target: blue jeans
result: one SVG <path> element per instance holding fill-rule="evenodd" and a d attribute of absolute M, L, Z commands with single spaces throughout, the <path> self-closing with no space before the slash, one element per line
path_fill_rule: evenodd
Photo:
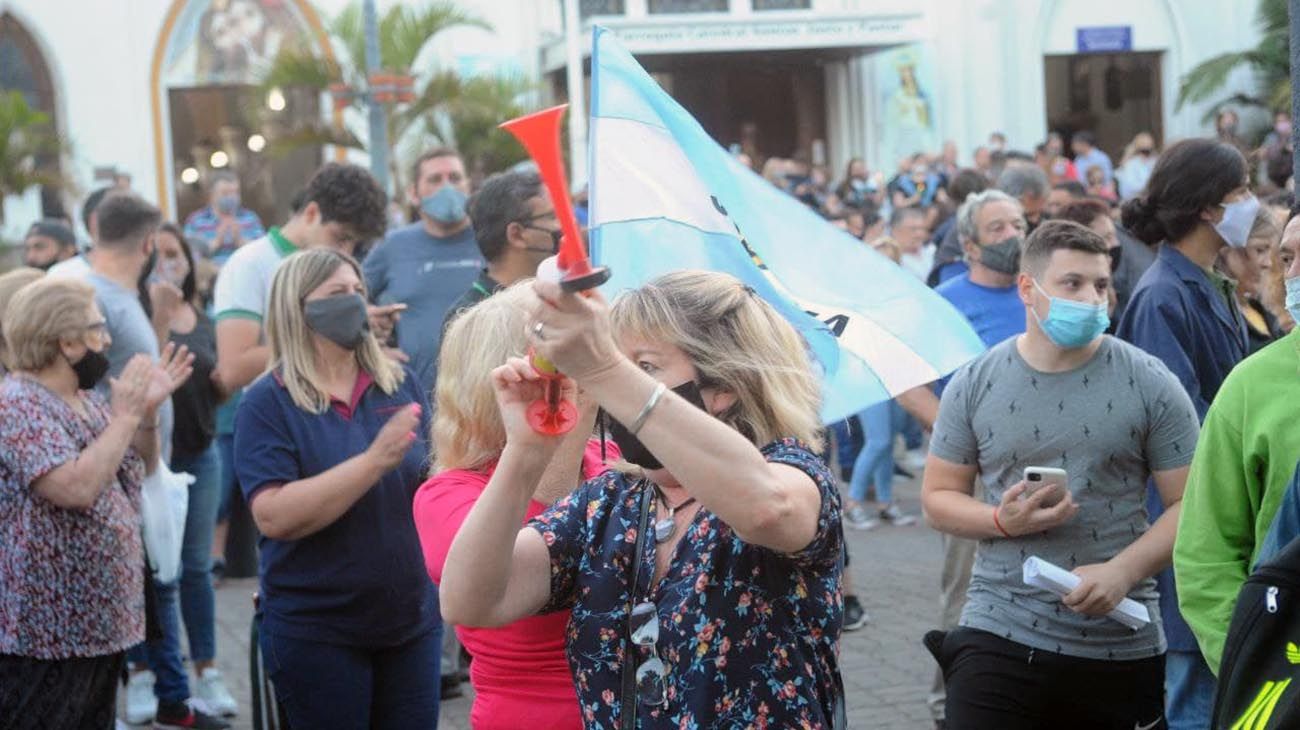
<path fill-rule="evenodd" d="M 907 414 L 895 401 L 891 400 L 870 407 L 858 414 L 865 433 L 865 444 L 854 462 L 849 492 L 852 499 L 859 501 L 865 500 L 868 483 L 875 484 L 877 501 L 886 504 L 892 503 L 892 482 L 894 471 L 894 446 L 896 438 L 903 428 Z"/>
<path fill-rule="evenodd" d="M 189 488 L 189 499 L 181 553 L 181 575 L 179 581 L 169 584 L 156 583 L 159 621 L 164 638 L 138 645 L 130 650 L 127 658 L 134 663 L 147 663 L 155 674 L 155 694 L 161 701 L 180 702 L 190 698 L 188 679 L 183 663 L 177 611 L 178 593 L 192 660 L 197 662 L 210 661 L 215 657 L 214 594 L 211 579 L 211 548 L 221 480 L 220 463 L 216 447 L 212 447 L 193 459 L 174 458 L 171 466 L 173 471 L 190 473 L 197 479 Z"/>
<path fill-rule="evenodd" d="M 1216 680 L 1199 651 L 1171 651 L 1166 653 L 1166 717 L 1169 730 L 1203 730 L 1209 727 L 1216 690 Z"/>
<path fill-rule="evenodd" d="M 440 650 L 443 628 L 442 624 L 400 646 L 377 648 L 333 645 L 271 634 L 263 625 L 259 640 L 267 673 L 274 686 L 277 699 L 286 712 L 291 726 L 295 728 L 315 728 L 321 730 L 367 728 L 374 730 L 435 730 L 438 725 L 440 694 Z"/>
<path fill-rule="evenodd" d="M 216 440 L 220 461 L 220 475 L 218 508 L 215 522 L 223 522 L 228 519 L 232 494 L 237 487 L 237 477 L 234 462 L 234 433 L 218 434 Z"/>

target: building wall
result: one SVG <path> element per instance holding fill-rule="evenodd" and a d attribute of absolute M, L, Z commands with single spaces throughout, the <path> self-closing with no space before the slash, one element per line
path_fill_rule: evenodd
<path fill-rule="evenodd" d="M 1211 128 L 1202 122 L 1206 104 L 1174 110 L 1179 78 L 1200 61 L 1223 52 L 1250 46 L 1255 40 L 1254 3 L 1241 0 L 912 0 L 814 0 L 812 12 L 828 18 L 864 14 L 921 18 L 905 27 L 933 67 L 933 93 L 938 138 L 955 140 L 964 162 L 993 129 L 1005 131 L 1014 147 L 1029 149 L 1046 134 L 1043 54 L 1074 53 L 1074 30 L 1080 26 L 1132 25 L 1134 50 L 1161 51 L 1165 139 L 1205 133 Z M 114 166 L 131 172 L 135 189 L 150 198 L 157 197 L 154 148 L 154 130 L 150 105 L 150 63 L 171 0 L 116 0 L 110 3 L 79 0 L 0 0 L 0 11 L 13 12 L 44 49 L 56 84 L 60 123 L 71 145 L 70 166 L 84 193 L 93 187 L 93 169 Z M 431 60 L 467 71 L 513 71 L 541 81 L 542 48 L 560 36 L 559 0 L 461 0 L 461 5 L 492 23 L 496 32 L 462 28 L 442 35 L 426 52 Z M 848 60 L 828 59 L 825 69 L 828 161 L 838 173 L 849 156 L 866 156 L 875 166 L 892 173 L 897 161 L 885 159 L 880 148 L 879 49 L 865 49 L 862 56 Z M 35 195 L 6 202 L 7 230 L 0 232 L 11 238 L 39 213 Z M 349 0 L 317 0 L 321 16 L 334 16 Z M 742 0 L 733 0 L 733 15 L 742 20 L 750 12 Z M 379 0 L 381 11 L 398 0 Z M 1241 73 L 1232 81 L 1242 85 L 1248 81 Z"/>

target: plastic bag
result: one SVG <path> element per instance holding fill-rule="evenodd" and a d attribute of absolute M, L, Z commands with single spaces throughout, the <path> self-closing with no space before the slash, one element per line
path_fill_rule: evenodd
<path fill-rule="evenodd" d="M 193 475 L 186 473 L 172 473 L 165 463 L 160 462 L 156 470 L 145 478 L 142 488 L 141 505 L 144 544 L 155 579 L 161 583 L 171 583 L 177 580 L 180 574 L 181 553 L 188 505 L 188 487 L 196 480 Z"/>

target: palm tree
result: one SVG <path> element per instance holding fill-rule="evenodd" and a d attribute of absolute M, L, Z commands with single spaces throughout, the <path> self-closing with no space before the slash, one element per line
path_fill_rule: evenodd
<path fill-rule="evenodd" d="M 435 0 L 417 9 L 401 4 L 389 8 L 378 21 L 380 67 L 417 75 L 417 95 L 413 102 L 391 106 L 387 119 L 389 144 L 397 150 L 420 146 L 418 137 L 431 133 L 444 144 L 458 143 L 462 153 L 493 144 L 478 141 L 485 132 L 477 122 L 484 114 L 497 114 L 496 121 L 509 118 L 508 112 L 520 107 L 516 100 L 529 88 L 515 79 L 494 80 L 462 79 L 451 70 L 439 70 L 421 74 L 414 69 L 416 60 L 431 38 L 451 27 L 474 27 L 491 30 L 489 23 L 458 8 L 452 0 Z M 334 61 L 315 56 L 308 48 L 290 48 L 281 52 L 259 80 L 258 91 L 262 98 L 274 88 L 304 87 L 323 93 L 332 85 L 343 84 L 354 90 L 366 89 L 364 19 L 359 1 L 347 6 L 329 25 L 329 31 L 345 49 L 347 57 Z M 318 120 L 309 121 L 272 141 L 272 151 L 285 151 L 304 146 L 328 144 L 365 150 L 363 123 L 351 128 L 359 119 L 348 119 L 340 128 Z M 395 190 L 402 190 L 403 172 L 394 154 L 390 160 L 390 174 Z M 350 105 L 363 111 L 364 103 L 357 98 Z"/>
<path fill-rule="evenodd" d="M 1186 103 L 1203 101 L 1220 91 L 1233 71 L 1244 66 L 1253 72 L 1255 85 L 1253 93 L 1239 91 L 1221 99 L 1211 107 L 1205 118 L 1210 120 L 1223 104 L 1259 107 L 1268 110 L 1289 110 L 1291 95 L 1289 56 L 1289 25 L 1287 0 L 1259 0 L 1256 10 L 1256 21 L 1260 31 L 1260 40 L 1256 47 L 1242 51 L 1221 54 L 1200 63 L 1182 79 L 1177 104 L 1178 109 Z"/>
<path fill-rule="evenodd" d="M 30 106 L 20 91 L 0 92 L 0 202 L 7 196 L 24 194 L 30 188 L 40 185 L 62 186 L 66 180 L 49 162 L 63 152 L 65 145 L 51 127 L 49 115 Z M 4 209 L 0 204 L 0 227 L 4 222 Z"/>

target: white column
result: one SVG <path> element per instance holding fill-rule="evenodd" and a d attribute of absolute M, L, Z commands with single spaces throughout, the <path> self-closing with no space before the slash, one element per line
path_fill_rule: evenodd
<path fill-rule="evenodd" d="M 647 0 L 626 0 L 625 5 L 625 15 L 629 18 L 645 18 L 648 14 Z"/>
<path fill-rule="evenodd" d="M 572 188 L 578 188 L 588 180 L 587 157 L 587 116 L 584 95 L 583 50 L 585 29 L 580 17 L 577 0 L 564 0 L 566 40 L 566 81 L 569 102 L 568 117 L 568 132 L 570 151 L 570 167 L 569 181 Z"/>

